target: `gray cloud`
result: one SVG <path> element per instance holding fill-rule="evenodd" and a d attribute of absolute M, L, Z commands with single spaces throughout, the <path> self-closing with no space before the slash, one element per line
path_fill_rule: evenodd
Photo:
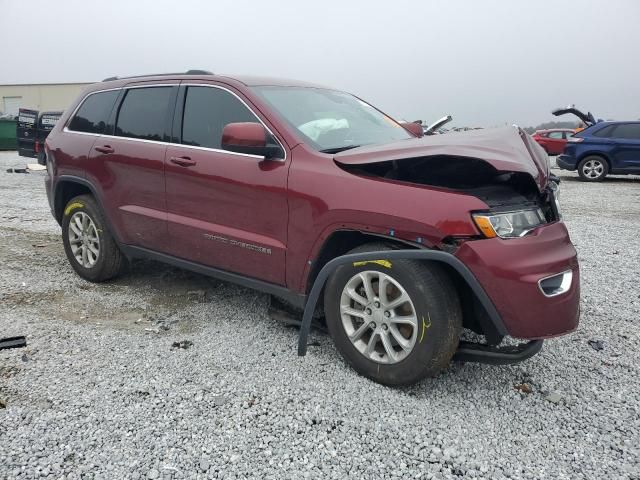
<path fill-rule="evenodd" d="M 254 74 L 294 78 L 325 84 L 355 93 L 398 118 L 431 120 L 450 112 L 459 125 L 533 124 L 552 119 L 549 110 L 572 102 L 603 118 L 640 119 L 640 64 L 636 60 L 640 36 L 640 3 L 633 0 L 604 2 L 595 0 L 522 2 L 518 1 L 337 1 L 307 2 L 291 0 L 266 2 L 232 1 L 22 1 L 0 0 L 3 17 L 0 42 L 5 47 L 0 72 L 0 83 L 23 83 L 96 81 L 108 76 L 205 68 L 216 72 Z"/>

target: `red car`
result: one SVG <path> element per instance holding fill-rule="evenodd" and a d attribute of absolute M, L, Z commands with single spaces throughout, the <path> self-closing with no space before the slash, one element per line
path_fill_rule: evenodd
<path fill-rule="evenodd" d="M 99 283 L 122 273 L 128 259 L 139 257 L 155 259 L 264 291 L 305 309 L 305 326 L 321 302 L 329 331 L 342 355 L 359 373 L 389 386 L 409 384 L 443 369 L 453 359 L 494 363 L 522 361 L 540 350 L 543 339 L 574 331 L 579 319 L 579 272 L 576 253 L 557 208 L 557 183 L 550 177 L 545 153 L 519 128 L 483 130 L 422 138 L 419 124 L 402 125 L 364 101 L 344 92 L 293 81 L 214 75 L 201 70 L 184 73 L 107 80 L 89 87 L 64 114 L 46 140 L 47 192 L 53 215 L 62 227 L 62 237 L 69 263 L 82 278 Z M 485 343 L 459 342 L 463 327 L 485 336 Z M 499 346 L 505 335 L 529 340 L 519 346 Z M 302 330 L 300 352 L 305 352 L 306 331 Z"/>
<path fill-rule="evenodd" d="M 559 155 L 563 153 L 568 138 L 572 137 L 577 132 L 573 129 L 550 129 L 548 130 L 537 130 L 532 136 L 535 141 L 550 155 Z"/>

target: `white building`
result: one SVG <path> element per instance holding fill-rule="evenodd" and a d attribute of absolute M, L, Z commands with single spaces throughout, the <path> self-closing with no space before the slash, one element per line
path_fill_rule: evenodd
<path fill-rule="evenodd" d="M 41 111 L 51 111 L 64 110 L 72 102 L 76 99 L 81 92 L 89 83 L 60 83 L 58 84 L 22 84 L 0 85 L 0 112 L 5 114 L 18 115 L 18 108 L 26 108 Z"/>

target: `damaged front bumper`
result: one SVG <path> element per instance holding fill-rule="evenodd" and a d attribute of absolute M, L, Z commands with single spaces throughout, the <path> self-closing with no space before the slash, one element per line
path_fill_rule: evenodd
<path fill-rule="evenodd" d="M 541 339 L 562 335 L 573 331 L 577 328 L 580 310 L 580 293 L 579 270 L 576 251 L 570 241 L 566 227 L 561 221 L 540 227 L 524 237 L 504 240 L 497 238 L 470 241 L 463 244 L 455 254 L 472 272 L 481 284 L 497 310 L 509 336 L 524 339 Z"/>

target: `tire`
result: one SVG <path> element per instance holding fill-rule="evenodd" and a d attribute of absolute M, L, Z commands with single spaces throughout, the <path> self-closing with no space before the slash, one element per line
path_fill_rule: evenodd
<path fill-rule="evenodd" d="M 604 179 L 608 173 L 609 169 L 608 163 L 603 157 L 593 155 L 592 156 L 588 156 L 579 162 L 577 169 L 579 175 L 582 180 L 591 182 L 600 181 Z"/>
<path fill-rule="evenodd" d="M 384 385 L 397 386 L 410 385 L 426 377 L 436 375 L 448 365 L 457 348 L 462 328 L 462 313 L 459 299 L 453 283 L 443 268 L 434 262 L 422 262 L 407 260 L 396 260 L 392 262 L 382 259 L 374 262 L 356 262 L 338 267 L 330 277 L 325 288 L 324 305 L 328 330 L 337 348 L 346 361 L 360 374 Z M 392 306 L 404 291 L 410 300 L 390 309 L 385 309 L 383 298 L 379 309 L 374 302 L 379 298 L 379 278 L 385 278 L 385 295 L 389 295 L 386 304 Z M 355 253 L 390 249 L 385 244 L 367 244 L 348 252 Z M 413 315 L 416 320 L 413 325 L 393 322 L 400 317 L 408 318 Z M 363 278 L 370 279 L 371 297 L 365 301 L 366 293 Z M 361 292 L 359 303 L 350 295 Z M 387 335 L 386 346 L 381 338 Z M 369 346 L 372 341 L 376 345 L 372 350 Z M 385 317 L 385 311 L 390 311 L 390 317 Z M 396 340 L 398 334 L 402 334 L 402 339 Z M 350 335 L 358 340 L 351 342 Z M 394 351 L 389 355 L 388 346 Z M 366 315 L 369 307 L 372 315 Z M 404 348 L 400 345 L 400 341 L 406 344 Z M 370 326 L 375 323 L 375 330 Z"/>
<path fill-rule="evenodd" d="M 127 262 L 109 231 L 101 211 L 93 197 L 89 195 L 82 195 L 73 198 L 66 205 L 63 213 L 62 228 L 62 235 L 65 252 L 72 267 L 83 279 L 93 282 L 102 282 L 113 278 L 122 272 Z"/>

